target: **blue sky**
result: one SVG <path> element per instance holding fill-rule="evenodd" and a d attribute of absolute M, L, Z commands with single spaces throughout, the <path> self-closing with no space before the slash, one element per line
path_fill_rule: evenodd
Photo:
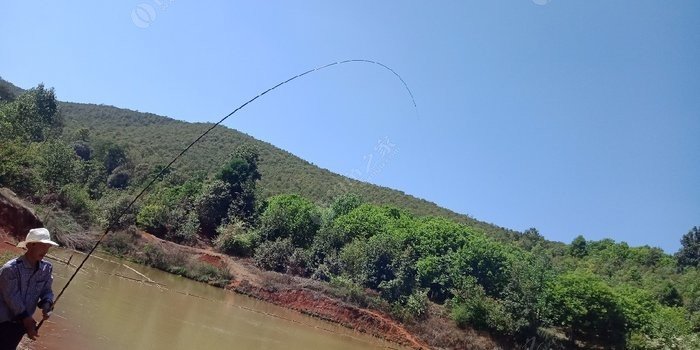
<path fill-rule="evenodd" d="M 418 106 L 416 111 L 400 80 L 378 66 L 356 63 L 337 66 L 305 77 L 272 92 L 237 114 L 226 125 L 278 146 L 324 168 L 421 197 L 458 212 L 516 230 L 536 227 L 548 239 L 569 242 L 580 233 L 589 239 L 611 238 L 634 245 L 650 244 L 675 253 L 681 236 L 700 222 L 700 1 L 598 1 L 540 0 L 427 2 L 423 1 L 295 1 L 201 2 L 177 0 L 110 1 L 3 1 L 0 5 L 0 76 L 26 89 L 41 82 L 54 87 L 60 100 L 113 105 L 193 121 L 216 121 L 241 103 L 282 80 L 313 67 L 345 59 L 372 59 L 392 67 L 409 84 Z"/>

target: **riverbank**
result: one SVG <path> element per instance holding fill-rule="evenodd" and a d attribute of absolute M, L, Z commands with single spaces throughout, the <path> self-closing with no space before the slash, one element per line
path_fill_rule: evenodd
<path fill-rule="evenodd" d="M 146 246 L 173 255 L 186 256 L 188 260 L 228 271 L 231 280 L 223 287 L 228 290 L 239 293 L 327 321 L 342 325 L 351 329 L 404 346 L 416 349 L 443 348 L 456 349 L 491 349 L 503 347 L 488 334 L 471 330 L 459 330 L 450 320 L 444 307 L 431 304 L 425 317 L 420 320 L 404 324 L 392 318 L 387 312 L 358 305 L 357 301 L 345 294 L 342 289 L 324 282 L 262 270 L 255 266 L 250 259 L 237 258 L 216 252 L 204 246 L 198 247 L 183 246 L 159 238 L 139 230 L 131 243 L 134 252 L 141 253 Z M 0 232 L 0 251 L 21 254 L 22 250 L 15 247 L 16 239 Z"/>

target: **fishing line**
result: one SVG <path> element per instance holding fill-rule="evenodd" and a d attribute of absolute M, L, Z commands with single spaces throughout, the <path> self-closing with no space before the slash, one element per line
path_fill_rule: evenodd
<path fill-rule="evenodd" d="M 134 198 L 121 212 L 116 219 L 109 223 L 107 227 L 78 266 L 61 290 L 55 299 L 51 309 L 53 309 L 67 288 L 88 259 L 93 253 L 101 242 L 105 237 L 140 197 L 158 180 L 163 176 L 178 159 L 212 130 L 218 126 L 231 116 L 249 104 L 271 91 L 296 79 L 311 73 L 319 71 L 333 66 L 350 63 L 365 63 L 377 65 L 391 72 L 401 81 L 411 98 L 414 108 L 417 108 L 414 96 L 404 79 L 395 71 L 382 63 L 376 61 L 364 59 L 351 59 L 325 64 L 296 75 L 273 86 L 247 101 L 235 109 L 209 128 L 186 147 L 163 168 L 160 171 Z M 45 321 L 43 319 L 36 327 L 37 331 Z"/>

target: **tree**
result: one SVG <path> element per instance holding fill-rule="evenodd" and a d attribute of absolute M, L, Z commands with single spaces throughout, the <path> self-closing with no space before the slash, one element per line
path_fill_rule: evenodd
<path fill-rule="evenodd" d="M 358 284 L 380 291 L 383 298 L 390 301 L 397 301 L 400 297 L 410 295 L 413 291 L 416 281 L 416 257 L 413 250 L 405 244 L 402 238 L 389 233 L 383 233 L 366 239 L 359 237 L 342 249 L 340 257 L 345 273 Z"/>
<path fill-rule="evenodd" d="M 531 251 L 537 244 L 545 241 L 543 236 L 539 232 L 536 228 L 529 228 L 522 233 L 518 238 L 518 241 L 521 247 L 526 250 Z"/>
<path fill-rule="evenodd" d="M 20 194 L 33 194 L 36 190 L 38 181 L 35 167 L 38 161 L 37 153 L 35 147 L 27 147 L 22 142 L 9 140 L 0 140 L 0 187 L 7 187 Z"/>
<path fill-rule="evenodd" d="M 255 210 L 256 206 L 255 197 L 256 182 L 261 176 L 258 170 L 257 162 L 259 157 L 257 152 L 252 146 L 244 145 L 239 147 L 235 150 L 231 159 L 219 172 L 215 178 L 228 184 L 231 198 L 231 202 L 228 211 L 228 215 L 233 219 L 238 219 L 242 220 L 248 224 L 252 224 L 255 219 Z"/>
<path fill-rule="evenodd" d="M 208 235 L 213 236 L 217 227 L 221 224 L 222 220 L 226 218 L 231 201 L 230 185 L 220 180 L 215 180 L 204 188 L 200 196 L 196 201 L 195 208 L 202 232 Z"/>
<path fill-rule="evenodd" d="M 0 104 L 6 103 L 12 101 L 16 98 L 15 94 L 11 91 L 9 83 L 8 83 L 4 81 L 0 80 Z"/>
<path fill-rule="evenodd" d="M 97 150 L 98 157 L 102 160 L 105 169 L 107 174 L 111 174 L 115 169 L 119 167 L 127 164 L 128 158 L 125 149 L 121 146 L 111 142 L 106 142 L 98 145 Z"/>
<path fill-rule="evenodd" d="M 63 125 L 63 121 L 58 111 L 57 103 L 53 88 L 49 89 L 45 89 L 43 84 L 41 84 L 23 94 L 11 102 L 0 105 L 0 138 L 7 139 L 18 139 L 27 142 L 38 142 L 46 140 L 48 137 L 60 134 Z"/>
<path fill-rule="evenodd" d="M 700 267 L 700 227 L 695 226 L 686 234 L 681 239 L 681 248 L 676 254 L 678 261 L 678 265 L 681 267 L 687 267 L 691 266 Z"/>
<path fill-rule="evenodd" d="M 306 248 L 310 246 L 316 234 L 320 227 L 320 213 L 317 207 L 307 199 L 297 195 L 279 195 L 269 199 L 267 207 L 263 213 L 261 219 L 261 238 L 268 240 L 275 240 L 279 238 L 290 238 L 295 247 L 299 247 Z"/>
<path fill-rule="evenodd" d="M 501 297 L 506 287 L 510 281 L 510 277 L 513 257 L 508 246 L 492 240 L 482 235 L 473 235 L 469 239 L 467 243 L 456 253 L 454 258 L 451 273 L 456 281 L 455 285 L 460 286 L 463 279 L 470 276 L 474 277 L 477 283 L 482 286 L 486 294 L 491 297 Z"/>
<path fill-rule="evenodd" d="M 569 253 L 573 256 L 579 258 L 585 257 L 588 253 L 588 249 L 586 240 L 582 235 L 578 235 L 572 242 L 569 249 Z"/>
<path fill-rule="evenodd" d="M 78 158 L 71 147 L 61 142 L 55 141 L 43 143 L 40 148 L 38 169 L 40 178 L 50 192 L 56 192 L 62 187 L 74 181 L 79 164 Z"/>
<path fill-rule="evenodd" d="M 331 206 L 332 212 L 332 218 L 347 214 L 354 209 L 361 205 L 363 201 L 360 196 L 353 193 L 348 193 L 339 196 L 335 199 Z"/>
<path fill-rule="evenodd" d="M 555 310 L 555 320 L 561 325 L 569 328 L 569 337 L 572 342 L 582 336 L 595 339 L 604 339 L 613 344 L 623 344 L 627 332 L 626 321 L 623 310 L 618 298 L 609 286 L 601 280 L 591 274 L 572 272 L 560 276 L 555 282 L 550 292 L 553 300 L 553 310 Z"/>

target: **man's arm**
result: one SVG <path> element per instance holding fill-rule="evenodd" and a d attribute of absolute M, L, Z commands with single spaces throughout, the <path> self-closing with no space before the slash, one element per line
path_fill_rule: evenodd
<path fill-rule="evenodd" d="M 49 313 L 52 309 L 54 298 L 54 294 L 52 288 L 53 279 L 52 270 L 52 266 L 49 264 L 47 268 L 48 278 L 47 276 L 47 281 L 44 285 L 39 295 L 39 303 L 38 305 L 42 310 L 44 318 L 48 318 Z"/>
<path fill-rule="evenodd" d="M 27 312 L 21 297 L 19 286 L 20 282 L 15 270 L 7 266 L 0 268 L 0 297 L 5 304 L 17 319 L 23 319 L 30 316 Z"/>

